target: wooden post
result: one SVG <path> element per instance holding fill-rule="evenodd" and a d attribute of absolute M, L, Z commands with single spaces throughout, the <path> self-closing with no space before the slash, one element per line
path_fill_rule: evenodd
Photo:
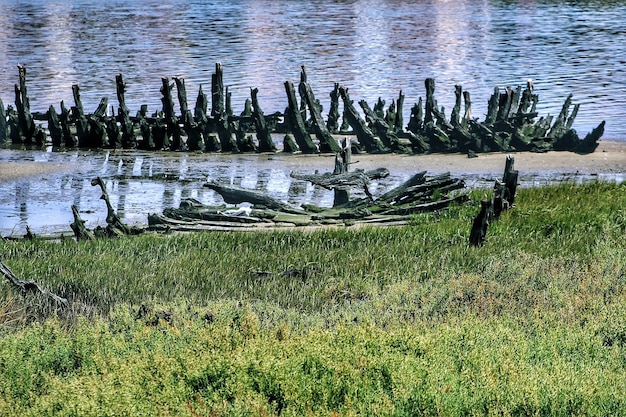
<path fill-rule="evenodd" d="M 177 77 L 173 77 L 177 88 L 177 95 L 179 103 L 181 117 L 181 121 L 184 125 L 186 123 L 187 111 L 189 110 L 188 107 L 186 89 L 184 79 Z"/>
<path fill-rule="evenodd" d="M 156 148 L 153 137 L 152 132 L 151 126 L 147 119 L 148 111 L 148 105 L 142 104 L 139 112 L 137 112 L 137 117 L 139 124 L 142 140 L 138 146 L 142 149 L 147 150 L 155 150 Z"/>
<path fill-rule="evenodd" d="M 137 140 L 134 131 L 134 127 L 129 116 L 129 110 L 125 102 L 125 96 L 126 84 L 123 80 L 121 73 L 116 76 L 116 82 L 117 96 L 119 105 L 118 112 L 118 117 L 121 127 L 121 133 L 122 147 L 126 149 L 135 149 L 137 146 Z"/>
<path fill-rule="evenodd" d="M 171 93 L 172 86 L 171 86 L 168 78 L 162 78 L 162 89 L 161 87 L 163 109 L 164 117 L 167 128 L 167 133 L 168 139 L 171 138 L 170 146 L 170 150 L 181 151 L 186 150 L 184 142 L 182 140 L 182 134 L 178 119 L 175 114 L 173 101 Z"/>
<path fill-rule="evenodd" d="M 340 94 L 339 93 L 339 84 L 335 83 L 334 88 L 330 93 L 331 103 L 327 121 L 327 128 L 330 132 L 334 134 L 339 131 L 339 118 L 340 116 L 338 111 Z"/>
<path fill-rule="evenodd" d="M 384 151 L 385 147 L 378 137 L 375 136 L 366 124 L 354 107 L 353 103 L 349 96 L 347 88 L 340 86 L 339 90 L 343 100 L 345 115 L 348 121 L 354 130 L 360 144 L 365 148 L 367 152 L 374 153 L 380 153 Z"/>
<path fill-rule="evenodd" d="M 335 156 L 335 167 L 332 175 L 338 175 L 346 173 L 349 171 L 349 166 L 351 162 L 351 148 L 349 140 L 344 140 L 341 149 Z M 334 198 L 333 207 L 335 207 L 349 203 L 350 199 L 349 188 L 338 187 L 333 189 L 334 193 Z"/>
<path fill-rule="evenodd" d="M 460 116 L 463 90 L 462 92 L 462 86 L 458 85 L 455 85 L 455 98 L 456 96 L 455 104 L 452 111 L 451 116 L 450 122 L 452 126 L 460 126 L 461 123 Z"/>
<path fill-rule="evenodd" d="M 19 123 L 20 141 L 22 143 L 32 143 L 34 138 L 38 135 L 38 130 L 34 122 L 34 120 L 30 111 L 30 103 L 26 83 L 26 69 L 23 65 L 18 65 L 19 77 L 19 85 L 15 83 L 15 101 Z"/>
<path fill-rule="evenodd" d="M 51 105 L 48 110 L 47 114 L 48 122 L 48 130 L 49 130 L 53 148 L 60 148 L 63 144 L 63 133 L 60 122 L 59 117 L 53 105 Z"/>
<path fill-rule="evenodd" d="M 257 141 L 258 139 L 258 152 L 274 152 L 277 150 L 270 133 L 262 110 L 258 101 L 258 89 L 254 87 L 251 91 L 251 95 L 253 112 L 253 117 L 255 122 Z"/>
<path fill-rule="evenodd" d="M 290 129 L 294 136 L 296 142 L 302 153 L 308 154 L 317 153 L 318 150 L 307 131 L 296 99 L 295 88 L 292 82 L 288 81 L 284 82 L 288 100 L 288 106 L 286 112 L 286 118 L 290 127 Z"/>
<path fill-rule="evenodd" d="M 320 152 L 337 152 L 341 150 L 337 142 L 327 128 L 321 115 L 320 108 L 318 103 L 310 86 L 307 82 L 301 82 L 299 86 L 300 93 L 303 97 L 308 107 L 311 117 L 316 136 L 319 142 L 319 148 Z"/>
<path fill-rule="evenodd" d="M 216 118 L 221 117 L 225 112 L 225 107 L 223 77 L 223 69 L 221 63 L 216 63 L 216 69 L 214 74 L 212 74 L 212 106 L 211 113 L 212 117 Z"/>
<path fill-rule="evenodd" d="M 89 133 L 89 128 L 80 96 L 80 88 L 77 84 L 73 84 L 72 88 L 75 106 L 72 109 L 75 119 L 75 124 L 78 144 L 77 145 L 82 148 L 89 148 L 93 147 L 90 140 Z"/>
<path fill-rule="evenodd" d="M 64 142 L 66 148 L 74 148 L 78 145 L 78 141 L 76 136 L 71 134 L 70 125 L 70 112 L 65 105 L 63 100 L 60 104 L 61 108 L 60 121 L 63 134 L 63 138 Z"/>
<path fill-rule="evenodd" d="M 405 97 L 402 90 L 400 90 L 398 98 L 396 104 L 396 115 L 395 126 L 393 126 L 393 130 L 394 130 L 396 134 L 403 131 L 404 129 L 403 113 L 403 109 Z"/>
<path fill-rule="evenodd" d="M 6 143 L 8 138 L 7 131 L 7 116 L 4 105 L 3 101 L 0 98 L 0 146 L 2 146 Z"/>
<path fill-rule="evenodd" d="M 467 91 L 463 91 L 464 105 L 465 106 L 464 115 L 461 124 L 462 127 L 466 129 L 468 128 L 471 117 L 472 110 L 471 105 L 471 97 L 469 92 Z"/>

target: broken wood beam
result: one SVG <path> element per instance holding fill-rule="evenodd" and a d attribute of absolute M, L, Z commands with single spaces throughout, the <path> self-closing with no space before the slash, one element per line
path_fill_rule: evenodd
<path fill-rule="evenodd" d="M 344 114 L 350 125 L 354 131 L 360 144 L 370 153 L 381 153 L 386 151 L 385 147 L 379 138 L 375 136 L 356 110 L 350 97 L 347 88 L 340 86 L 339 91 L 343 100 L 344 108 Z"/>
<path fill-rule="evenodd" d="M 295 92 L 295 87 L 291 81 L 287 81 L 284 83 L 288 100 L 288 107 L 285 115 L 291 131 L 298 146 L 301 152 L 307 154 L 318 153 L 318 148 L 313 142 L 307 130 L 298 105 Z"/>
<path fill-rule="evenodd" d="M 301 82 L 299 85 L 300 94 L 306 101 L 311 117 L 315 134 L 319 142 L 319 150 L 323 153 L 328 153 L 330 152 L 335 153 L 340 151 L 340 147 L 327 128 L 321 115 L 320 106 L 319 102 L 315 98 L 314 94 L 310 86 L 307 82 Z"/>
<path fill-rule="evenodd" d="M 255 191 L 247 190 L 225 186 L 212 182 L 207 183 L 203 186 L 213 190 L 220 194 L 227 204 L 235 204 L 248 203 L 287 213 L 296 214 L 300 214 L 305 211 L 296 208 Z"/>

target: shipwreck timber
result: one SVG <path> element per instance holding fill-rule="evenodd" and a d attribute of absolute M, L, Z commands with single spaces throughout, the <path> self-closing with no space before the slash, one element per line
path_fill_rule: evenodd
<path fill-rule="evenodd" d="M 363 99 L 358 102 L 365 116 L 359 113 L 348 92 L 348 87 L 337 84 L 330 93 L 331 102 L 327 120 L 323 119 L 321 102 L 315 97 L 303 66 L 298 89 L 301 98 L 298 104 L 293 83 L 285 81 L 287 103 L 285 113 L 264 114 L 260 105 L 258 88 L 253 88 L 241 115 L 235 115 L 231 107 L 231 96 L 223 81 L 223 67 L 218 62 L 211 80 L 211 110 L 207 109 L 209 101 L 200 86 L 194 110 L 188 108 L 186 87 L 183 78 L 162 79 L 162 108 L 149 113 L 146 104 L 133 116 L 126 104 L 126 85 L 121 74 L 116 75 L 117 114 L 104 96 L 94 113 L 85 112 L 80 97 L 79 85 L 72 86 L 74 105 L 69 109 L 61 101 L 59 111 L 52 104 L 44 114 L 31 111 L 26 79 L 26 68 L 19 65 L 19 83 L 15 85 L 15 106 L 6 106 L 0 101 L 0 146 L 52 146 L 56 148 L 112 148 L 205 152 L 278 152 L 270 133 L 285 133 L 283 152 L 336 153 L 341 149 L 334 135 L 352 135 L 356 138 L 350 145 L 356 151 L 374 153 L 388 152 L 409 153 L 460 152 L 472 155 L 483 152 L 550 151 L 594 152 L 604 132 L 604 120 L 581 140 L 572 126 L 579 109 L 579 104 L 572 105 L 572 96 L 568 95 L 558 116 L 539 116 L 536 106 L 539 99 L 530 80 L 524 88 L 496 87 L 489 101 L 485 121 L 472 117 L 471 95 L 460 86 L 455 86 L 455 104 L 449 119 L 438 105 L 435 96 L 435 79 L 425 79 L 425 99 L 412 106 L 409 123 L 404 128 L 402 113 L 404 95 L 402 91 L 385 111 L 385 101 L 380 98 L 373 108 Z M 177 92 L 180 114 L 176 113 L 173 97 L 174 88 Z M 339 127 L 339 106 L 343 104 L 343 121 Z"/>

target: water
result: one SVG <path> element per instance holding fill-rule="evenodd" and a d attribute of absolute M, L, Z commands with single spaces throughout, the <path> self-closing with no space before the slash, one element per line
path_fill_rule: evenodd
<path fill-rule="evenodd" d="M 239 112 L 252 87 L 259 89 L 259 101 L 265 113 L 283 111 L 287 104 L 284 81 L 298 82 L 301 64 L 307 67 L 308 81 L 326 109 L 334 82 L 348 86 L 353 101 L 364 99 L 372 104 L 380 97 L 390 104 L 401 89 L 405 95 L 405 121 L 412 104 L 425 95 L 424 79 L 431 76 L 437 80 L 436 99 L 450 112 L 454 99 L 454 84 L 459 84 L 472 94 L 474 116 L 483 119 L 493 87 L 524 85 L 530 77 L 540 98 L 539 114 L 557 114 L 568 94 L 573 93 L 573 102 L 582 104 L 573 127 L 583 136 L 604 119 L 607 123 L 604 139 L 626 140 L 626 97 L 626 0 L 600 1 L 465 0 L 449 1 L 423 0 L 236 0 L 232 1 L 166 0 L 55 1 L 0 0 L 0 96 L 6 105 L 14 102 L 14 84 L 18 81 L 17 64 L 26 65 L 32 110 L 44 112 L 52 104 L 58 109 L 61 100 L 73 104 L 71 84 L 79 84 L 85 110 L 91 113 L 104 95 L 116 106 L 115 75 L 122 73 L 127 84 L 126 101 L 132 113 L 145 103 L 152 111 L 160 109 L 161 77 L 183 77 L 191 104 L 201 84 L 208 92 L 217 61 L 224 66 L 224 81 L 232 95 L 234 110 Z M 0 185 L 0 234 L 21 233 L 28 223 L 34 230 L 67 227 L 69 206 L 74 201 L 92 224 L 101 221 L 99 192 L 88 184 L 94 174 L 107 178 L 113 200 L 127 220 L 178 202 L 183 196 L 195 196 L 209 204 L 214 199 L 199 177 L 189 182 L 179 175 L 171 181 L 144 172 L 150 162 L 164 172 L 178 172 L 192 160 L 203 168 L 194 175 L 219 176 L 220 169 L 235 173 L 228 178 L 243 178 L 241 185 L 259 189 L 270 183 L 268 191 L 283 199 L 314 198 L 326 201 L 301 184 L 293 184 L 281 166 L 250 165 L 251 160 L 225 156 L 226 162 L 186 155 L 131 155 L 119 165 L 118 154 L 97 154 L 12 151 L 0 159 L 61 159 L 77 164 L 87 161 L 85 170 L 71 176 L 51 176 L 42 186 L 41 181 L 19 181 Z"/>
<path fill-rule="evenodd" d="M 404 90 L 406 121 L 411 105 L 424 95 L 424 78 L 436 78 L 438 102 L 451 111 L 456 83 L 472 93 L 475 115 L 482 119 L 487 109 L 486 103 L 495 86 L 524 86 L 528 77 L 533 79 L 541 100 L 540 114 L 557 114 L 569 92 L 582 106 L 574 126 L 582 137 L 602 120 L 607 120 L 605 139 L 626 139 L 625 109 L 626 59 L 626 1 L 506 1 L 318 0 L 314 1 L 260 0 L 209 1 L 203 0 L 117 0 L 94 2 L 87 0 L 52 1 L 0 0 L 0 96 L 6 104 L 14 102 L 13 84 L 18 81 L 16 64 L 27 66 L 32 109 L 43 111 L 62 100 L 73 103 L 71 84 L 79 84 L 86 110 L 94 111 L 103 95 L 115 104 L 115 74 L 122 73 L 128 85 L 126 100 L 133 113 L 144 103 L 154 110 L 160 108 L 161 77 L 184 77 L 191 103 L 200 85 L 209 88 L 216 61 L 224 65 L 224 81 L 232 93 L 234 110 L 241 109 L 252 88 L 258 88 L 260 103 L 266 113 L 285 110 L 287 103 L 283 82 L 299 80 L 300 65 L 307 66 L 311 86 L 327 109 L 334 82 L 348 86 L 353 99 L 373 102 L 381 96 L 388 104 Z"/>

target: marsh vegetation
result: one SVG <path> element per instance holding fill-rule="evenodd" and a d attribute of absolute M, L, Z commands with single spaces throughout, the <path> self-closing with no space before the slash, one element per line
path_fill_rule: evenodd
<path fill-rule="evenodd" d="M 85 242 L 2 241 L 2 258 L 17 276 L 37 280 L 42 286 L 68 299 L 71 307 L 63 310 L 38 296 L 22 296 L 7 285 L 0 286 L 0 414 L 7 415 L 381 415 L 617 415 L 625 411 L 626 329 L 625 184 L 595 183 L 520 189 L 514 206 L 491 225 L 483 247 L 468 246 L 469 228 L 478 208 L 471 204 L 414 216 L 408 226 L 322 229 L 314 231 L 221 232 L 141 236 Z M 474 201 L 482 198 L 482 191 L 473 194 Z"/>

